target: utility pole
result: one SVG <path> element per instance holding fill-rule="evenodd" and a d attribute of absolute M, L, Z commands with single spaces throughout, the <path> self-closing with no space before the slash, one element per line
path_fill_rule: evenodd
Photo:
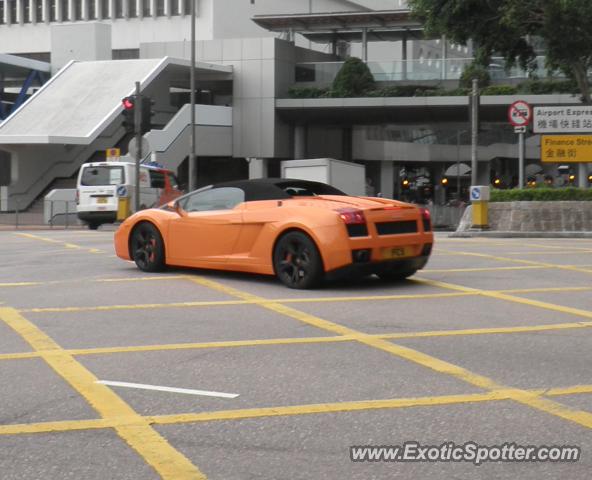
<path fill-rule="evenodd" d="M 190 124 L 191 128 L 190 137 L 190 149 L 188 171 L 188 190 L 191 191 L 195 190 L 196 186 L 196 172 L 197 168 L 196 161 L 196 149 L 195 126 L 195 106 L 196 102 L 195 91 L 195 83 L 196 49 L 195 45 L 196 37 L 196 0 L 191 0 L 191 6 L 190 10 L 191 16 L 191 44 L 190 89 Z"/>
<path fill-rule="evenodd" d="M 135 81 L 135 103 L 134 114 L 135 136 L 136 141 L 135 164 L 135 200 L 134 211 L 136 212 L 140 210 L 140 164 L 142 157 L 142 101 L 140 89 L 140 81 Z"/>
<path fill-rule="evenodd" d="M 472 79 L 471 106 L 471 185 L 477 185 L 478 179 L 477 144 L 478 146 L 478 133 L 479 95 L 479 88 L 477 79 Z"/>

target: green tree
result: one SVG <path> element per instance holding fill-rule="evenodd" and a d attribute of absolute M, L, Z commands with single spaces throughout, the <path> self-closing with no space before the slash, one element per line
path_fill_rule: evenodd
<path fill-rule="evenodd" d="M 351 97 L 363 95 L 366 92 L 374 87 L 374 78 L 367 65 L 361 59 L 354 57 L 350 57 L 344 63 L 334 80 L 332 86 L 332 95 L 336 97 Z"/>
<path fill-rule="evenodd" d="M 471 39 L 478 47 L 479 53 L 483 58 L 498 53 L 504 56 L 508 67 L 518 62 L 523 68 L 533 68 L 535 63 L 535 51 L 530 40 L 537 37 L 543 41 L 548 69 L 559 70 L 576 82 L 585 103 L 592 103 L 589 79 L 587 74 L 592 66 L 592 29 L 590 25 L 592 18 L 592 1 L 588 0 L 409 0 L 409 5 L 413 13 L 425 22 L 427 34 L 445 35 L 453 42 L 465 44 Z"/>

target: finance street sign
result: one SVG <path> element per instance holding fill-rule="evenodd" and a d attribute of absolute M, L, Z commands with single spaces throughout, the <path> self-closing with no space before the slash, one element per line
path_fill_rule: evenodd
<path fill-rule="evenodd" d="M 585 163 L 592 162 L 592 135 L 588 136 L 576 135 L 543 135 L 541 138 L 541 161 L 544 163 Z"/>
<path fill-rule="evenodd" d="M 539 106 L 533 108 L 533 133 L 587 133 L 592 134 L 592 106 L 580 106 Z"/>

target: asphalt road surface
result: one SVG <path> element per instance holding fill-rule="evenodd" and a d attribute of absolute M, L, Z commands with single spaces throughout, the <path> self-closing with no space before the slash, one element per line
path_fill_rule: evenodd
<path fill-rule="evenodd" d="M 174 269 L 162 274 L 145 274 L 113 255 L 112 232 L 100 231 L 0 232 L 0 479 L 278 479 L 589 479 L 592 468 L 592 241 L 576 239 L 452 239 L 439 234 L 430 264 L 410 280 L 396 284 L 382 284 L 376 278 L 330 285 L 314 291 L 291 291 L 272 278 L 240 274 Z M 352 461 L 352 446 L 399 446 L 411 442 L 429 446 L 478 444 L 482 446 L 579 447 L 579 461 L 486 462 L 476 466 L 474 461 Z"/>

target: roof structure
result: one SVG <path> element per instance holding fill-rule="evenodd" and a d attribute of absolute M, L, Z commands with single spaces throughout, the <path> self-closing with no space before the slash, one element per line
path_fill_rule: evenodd
<path fill-rule="evenodd" d="M 0 73 L 6 78 L 24 78 L 32 71 L 37 71 L 47 73 L 51 73 L 51 66 L 49 63 L 30 59 L 18 56 L 0 53 Z"/>
<path fill-rule="evenodd" d="M 411 12 L 407 9 L 403 10 L 366 11 L 348 12 L 295 14 L 273 15 L 257 15 L 252 17 L 252 21 L 261 27 L 273 32 L 294 31 L 303 35 L 311 40 L 321 42 L 329 40 L 336 35 L 340 38 L 345 38 L 352 41 L 361 41 L 361 31 L 366 28 L 368 33 L 367 41 L 380 41 L 400 38 L 403 32 L 418 31 L 423 30 L 423 25 L 417 20 L 411 17 Z"/>

